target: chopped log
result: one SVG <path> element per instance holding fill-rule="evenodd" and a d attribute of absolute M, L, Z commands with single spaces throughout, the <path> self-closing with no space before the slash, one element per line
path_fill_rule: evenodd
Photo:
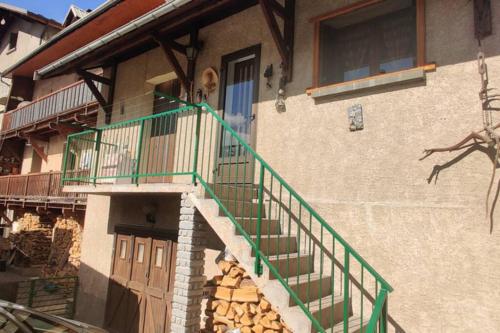
<path fill-rule="evenodd" d="M 246 288 L 244 289 L 235 289 L 233 292 L 232 299 L 233 301 L 242 302 L 259 302 L 259 293 L 257 288 Z"/>

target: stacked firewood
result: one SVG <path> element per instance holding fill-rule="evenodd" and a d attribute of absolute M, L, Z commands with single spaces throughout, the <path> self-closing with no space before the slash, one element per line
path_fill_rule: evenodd
<path fill-rule="evenodd" d="M 219 333 L 229 332 L 248 333 L 288 333 L 292 332 L 286 326 L 277 312 L 259 290 L 244 269 L 239 266 L 237 262 L 231 261 L 220 261 L 218 265 L 222 272 L 222 275 L 216 276 L 207 283 L 207 287 L 210 291 L 210 295 L 205 312 L 206 316 L 204 333 L 212 332 Z"/>
<path fill-rule="evenodd" d="M 22 217 L 17 220 L 19 224 L 19 232 L 13 233 L 9 236 L 11 242 L 28 257 L 30 265 L 42 265 L 46 263 L 49 255 L 51 245 L 52 233 L 51 225 L 41 222 L 39 216 L 34 215 L 26 212 Z"/>
<path fill-rule="evenodd" d="M 80 264 L 82 230 L 81 226 L 75 218 L 66 218 L 58 217 L 54 226 L 53 233 L 53 241 L 51 247 L 47 265 L 43 268 L 43 275 L 52 277 L 59 276 L 77 275 Z"/>

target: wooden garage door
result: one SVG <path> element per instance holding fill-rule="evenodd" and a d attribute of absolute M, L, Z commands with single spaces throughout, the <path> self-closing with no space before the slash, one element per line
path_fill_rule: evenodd
<path fill-rule="evenodd" d="M 170 333 L 171 304 L 173 295 L 173 288 L 175 272 L 176 243 L 170 240 L 157 239 L 150 237 L 141 237 L 130 235 L 117 234 L 110 281 L 106 314 L 106 325 L 109 332 L 124 333 Z"/>

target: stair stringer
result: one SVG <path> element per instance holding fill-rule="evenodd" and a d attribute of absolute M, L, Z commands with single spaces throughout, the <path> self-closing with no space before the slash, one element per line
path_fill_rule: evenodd
<path fill-rule="evenodd" d="M 267 266 L 263 263 L 263 274 L 259 277 L 254 272 L 255 257 L 251 256 L 251 247 L 243 236 L 236 235 L 236 229 L 232 221 L 227 217 L 223 217 L 219 216 L 219 206 L 214 199 L 201 199 L 198 194 L 190 193 L 189 198 L 214 231 L 224 243 L 230 251 L 232 255 L 236 258 L 250 276 L 260 290 L 273 305 L 282 317 L 284 321 L 292 331 L 296 333 L 311 332 L 312 326 L 311 320 L 308 317 L 298 306 L 289 306 L 290 294 L 278 280 L 269 280 L 270 274 Z"/>

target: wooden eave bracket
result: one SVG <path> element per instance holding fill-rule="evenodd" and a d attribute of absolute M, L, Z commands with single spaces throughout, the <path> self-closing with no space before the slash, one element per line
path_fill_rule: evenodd
<path fill-rule="evenodd" d="M 162 38 L 157 34 L 152 34 L 151 36 L 158 44 L 161 48 L 166 57 L 166 58 L 169 63 L 173 68 L 181 84 L 187 93 L 190 91 L 191 82 L 189 80 L 187 75 L 183 69 L 173 51 L 173 49 L 185 55 L 186 53 L 186 46 L 177 43 L 171 40 L 166 39 Z"/>
<path fill-rule="evenodd" d="M 40 158 L 46 162 L 47 162 L 48 158 L 42 146 L 38 145 L 35 141 L 49 142 L 45 139 L 35 135 L 26 133 L 22 133 L 18 136 L 21 138 L 26 139 L 29 144 L 31 144 L 31 145 L 33 149 Z"/>
<path fill-rule="evenodd" d="M 293 63 L 294 33 L 295 17 L 295 0 L 284 0 L 284 6 L 280 4 L 277 0 L 258 0 L 265 19 L 282 60 L 282 67 L 284 74 L 284 83 L 292 81 Z M 283 32 L 282 32 L 276 18 L 276 15 L 283 19 Z"/>
<path fill-rule="evenodd" d="M 116 65 L 113 65 L 112 69 L 111 78 L 107 78 L 87 71 L 82 69 L 76 69 L 76 73 L 81 76 L 89 89 L 97 100 L 99 104 L 103 110 L 105 114 L 105 123 L 109 124 L 111 120 L 112 106 L 113 98 L 116 76 Z M 106 99 L 99 90 L 94 82 L 99 82 L 109 86 L 109 93 Z"/>
<path fill-rule="evenodd" d="M 187 45 L 183 45 L 171 39 L 162 37 L 156 33 L 150 35 L 161 48 L 168 62 L 174 70 L 182 86 L 188 95 L 188 100 L 191 100 L 192 94 L 191 88 L 194 81 L 196 58 L 192 59 L 187 59 L 187 71 L 184 71 L 174 52 L 175 51 L 183 55 L 187 58 L 187 48 L 190 47 L 194 47 L 199 51 L 202 46 L 202 42 L 198 40 L 198 28 L 194 27 L 190 33 L 189 44 Z"/>
<path fill-rule="evenodd" d="M 37 154 L 40 158 L 46 162 L 48 161 L 48 157 L 43 147 L 44 146 L 40 146 L 29 137 L 27 141 L 31 144 L 33 149 Z"/>
<path fill-rule="evenodd" d="M 53 123 L 49 123 L 49 128 L 55 130 L 60 134 L 67 137 L 67 136 L 71 134 L 80 132 L 86 129 L 82 126 L 78 125 L 72 125 L 56 122 L 51 122 Z"/>
<path fill-rule="evenodd" d="M 13 221 L 4 213 L 6 212 L 2 212 L 2 213 L 1 217 L 10 225 L 8 226 L 12 226 Z"/>

